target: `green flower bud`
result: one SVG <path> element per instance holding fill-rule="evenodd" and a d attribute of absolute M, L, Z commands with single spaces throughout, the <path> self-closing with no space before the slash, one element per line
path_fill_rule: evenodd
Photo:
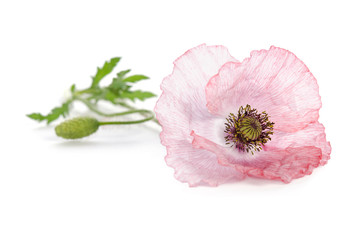
<path fill-rule="evenodd" d="M 56 126 L 55 131 L 57 135 L 58 136 L 67 139 L 75 139 L 82 138 L 88 136 L 92 134 L 98 130 L 100 124 L 97 119 L 96 119 L 89 117 L 78 117 L 63 122 Z"/>

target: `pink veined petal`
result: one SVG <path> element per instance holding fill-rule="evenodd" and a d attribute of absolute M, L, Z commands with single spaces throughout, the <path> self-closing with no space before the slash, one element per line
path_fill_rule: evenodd
<path fill-rule="evenodd" d="M 272 46 L 269 50 L 253 51 L 250 58 L 245 59 L 242 63 L 226 63 L 220 70 L 218 74 L 211 78 L 206 88 L 207 107 L 211 113 L 225 117 L 230 113 L 236 113 L 240 106 L 244 106 L 248 104 L 255 108 L 260 112 L 265 111 L 269 114 L 270 118 L 275 124 L 274 130 L 281 130 L 287 132 L 294 132 L 302 129 L 309 124 L 318 120 L 321 103 L 317 81 L 302 61 L 297 58 L 294 54 L 284 49 L 278 48 Z"/>
<path fill-rule="evenodd" d="M 222 183 L 239 180 L 244 178 L 244 175 L 232 168 L 218 164 L 216 156 L 212 152 L 202 149 L 195 149 L 187 140 L 182 142 L 178 142 L 177 144 L 167 148 L 167 153 L 166 160 L 167 164 L 175 169 L 175 178 L 182 182 L 187 182 L 191 187 L 206 184 L 210 186 L 217 186 Z"/>
<path fill-rule="evenodd" d="M 279 131 L 275 131 L 272 137 L 272 141 L 268 142 L 265 147 L 265 152 L 274 149 L 284 149 L 290 147 L 294 148 L 308 146 L 313 146 L 321 149 L 322 153 L 321 165 L 325 165 L 330 158 L 331 151 L 331 147 L 330 142 L 327 142 L 326 138 L 325 129 L 322 123 L 316 122 L 317 123 L 312 123 L 303 129 L 299 131 L 292 133 L 285 132 Z"/>
<path fill-rule="evenodd" d="M 286 50 L 272 47 L 268 50 L 257 51 L 251 52 L 251 57 L 240 63 L 232 57 L 224 47 L 201 45 L 188 51 L 175 61 L 173 73 L 164 79 L 161 88 L 163 92 L 155 108 L 156 115 L 162 126 L 161 141 L 167 148 L 166 163 L 175 169 L 175 176 L 179 181 L 187 182 L 192 186 L 207 184 L 214 186 L 232 180 L 241 179 L 247 176 L 251 176 L 270 179 L 277 179 L 287 182 L 311 173 L 314 168 L 326 163 L 330 156 L 330 144 L 326 140 L 323 125 L 318 123 L 318 112 L 321 106 L 317 82 L 308 69 L 295 55 Z M 224 119 L 229 113 L 236 113 L 239 107 L 249 104 L 261 111 L 267 111 L 271 120 L 275 122 L 274 135 L 261 152 L 252 154 L 240 152 L 234 148 L 226 147 L 223 139 Z"/>
<path fill-rule="evenodd" d="M 204 149 L 213 152 L 217 157 L 220 164 L 226 166 L 231 166 L 238 170 L 241 174 L 249 176 L 276 180 L 280 180 L 286 183 L 290 182 L 294 179 L 299 178 L 312 173 L 313 169 L 319 166 L 321 162 L 320 161 L 322 157 L 322 152 L 320 148 L 309 146 L 297 147 L 295 148 L 289 147 L 285 149 L 277 149 L 259 152 L 252 156 L 245 154 L 240 154 L 240 155 L 233 153 L 233 150 L 228 147 L 221 146 L 198 135 L 194 132 L 190 133 L 194 137 L 193 144 L 194 148 Z"/>
<path fill-rule="evenodd" d="M 214 125 L 219 125 L 219 119 L 212 116 L 208 111 L 206 107 L 205 87 L 211 77 L 216 74 L 219 68 L 228 61 L 237 61 L 230 55 L 225 47 L 201 45 L 188 51 L 174 62 L 174 68 L 173 73 L 165 78 L 162 83 L 161 88 L 163 92 L 157 103 L 155 108 L 156 116 L 163 129 L 160 136 L 162 144 L 166 146 L 167 150 L 167 155 L 165 158 L 167 164 L 175 169 L 175 177 L 182 182 L 188 182 L 190 186 L 194 186 L 205 183 L 214 186 L 233 179 L 238 179 L 243 176 L 239 172 L 232 168 L 219 165 L 215 154 L 202 149 L 196 149 L 192 147 L 192 138 L 190 135 L 191 129 L 198 129 L 201 134 L 210 139 L 216 139 L 215 132 L 210 130 Z"/>

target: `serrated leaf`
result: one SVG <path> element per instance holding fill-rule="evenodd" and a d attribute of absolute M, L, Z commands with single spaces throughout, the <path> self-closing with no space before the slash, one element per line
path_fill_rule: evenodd
<path fill-rule="evenodd" d="M 122 71 L 118 73 L 117 74 L 117 78 L 115 79 L 122 80 L 123 80 L 126 74 L 128 74 L 131 70 L 132 69 L 129 69 Z"/>
<path fill-rule="evenodd" d="M 112 82 L 108 87 L 108 88 L 115 92 L 119 91 L 120 90 L 124 91 L 127 87 L 126 83 L 123 82 L 123 78 L 124 77 L 116 75 L 118 76 L 117 77 L 112 79 L 114 80 Z"/>
<path fill-rule="evenodd" d="M 127 89 L 127 85 L 123 82 L 124 78 L 125 75 L 131 71 L 130 69 L 122 71 L 118 73 L 116 78 L 113 78 L 112 82 L 109 86 L 109 89 L 113 90 L 115 92 L 120 91 L 118 90 L 125 91 Z"/>
<path fill-rule="evenodd" d="M 142 75 L 135 75 L 128 77 L 123 80 L 123 82 L 129 82 L 133 83 L 143 80 L 149 79 L 149 77 Z"/>
<path fill-rule="evenodd" d="M 124 83 L 120 81 L 121 82 L 114 82 L 111 84 L 110 84 L 108 88 L 115 93 L 119 93 L 118 92 L 127 90 L 127 89 L 131 87 L 129 86 L 128 86 Z"/>
<path fill-rule="evenodd" d="M 133 101 L 136 99 L 138 99 L 142 101 L 148 98 L 149 98 L 157 96 L 154 93 L 150 92 L 145 92 L 143 91 L 137 90 L 133 92 L 123 92 L 121 95 L 122 98 L 127 98 Z"/>
<path fill-rule="evenodd" d="M 32 119 L 40 122 L 46 120 L 48 124 L 57 119 L 61 116 L 65 117 L 68 114 L 69 110 L 69 102 L 65 102 L 67 103 L 63 103 L 60 107 L 57 107 L 53 108 L 49 114 L 45 116 L 39 113 L 35 113 L 29 114 L 27 116 Z"/>
<path fill-rule="evenodd" d="M 106 61 L 103 66 L 102 68 L 97 68 L 97 72 L 95 76 L 91 78 L 93 79 L 91 87 L 94 88 L 98 86 L 100 81 L 107 75 L 112 72 L 112 71 L 116 65 L 117 65 L 121 58 L 119 57 L 115 57 L 117 58 L 113 58 L 108 62 Z"/>

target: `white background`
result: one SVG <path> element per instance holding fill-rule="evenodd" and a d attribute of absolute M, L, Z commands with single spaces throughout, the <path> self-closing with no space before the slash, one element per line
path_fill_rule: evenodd
<path fill-rule="evenodd" d="M 362 161 L 361 154 L 361 117 L 362 43 L 361 28 L 362 18 L 360 1 L 184 1 L 0 1 L 0 27 L 1 117 L 0 134 L 1 138 L 0 157 L 0 239 L 47 239 L 249 239 L 362 239 L 361 220 L 362 211 L 361 182 Z M 159 86 L 163 77 L 171 73 L 173 61 L 187 50 L 202 43 L 226 45 L 236 59 L 243 60 L 252 50 L 268 49 L 272 44 L 290 50 L 306 63 L 319 82 L 323 105 L 320 120 L 326 127 L 327 138 L 332 143 L 332 155 L 328 164 L 315 170 L 312 175 L 296 180 L 289 184 L 252 179 L 237 183 L 222 185 L 216 188 L 204 187 L 190 188 L 174 179 L 173 172 L 164 162 L 165 149 L 159 142 L 160 128 L 151 123 L 140 126 L 106 127 L 93 136 L 80 141 L 65 141 L 56 137 L 53 131 L 54 125 L 39 124 L 25 117 L 26 113 L 37 112 L 47 113 L 52 107 L 60 104 L 65 91 L 74 83 L 79 87 L 87 87 L 96 68 L 112 57 L 123 56 L 117 70 L 132 68 L 133 72 L 150 76 L 150 80 L 139 84 L 140 88 L 160 93 Z M 75 115 L 84 113 L 81 105 L 75 105 Z M 143 106 L 153 109 L 155 98 Z"/>

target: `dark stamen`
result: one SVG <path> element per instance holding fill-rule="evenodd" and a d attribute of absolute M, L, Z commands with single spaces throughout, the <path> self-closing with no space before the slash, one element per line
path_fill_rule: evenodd
<path fill-rule="evenodd" d="M 262 147 L 272 138 L 269 136 L 273 134 L 273 129 L 274 123 L 269 121 L 268 114 L 264 111 L 260 115 L 256 109 L 251 109 L 250 105 L 246 105 L 245 108 L 241 106 L 238 111 L 237 115 L 230 113 L 225 124 L 225 140 L 227 145 L 235 146 L 239 150 L 245 152 L 251 152 L 253 155 L 255 151 L 259 151 L 263 149 Z"/>

